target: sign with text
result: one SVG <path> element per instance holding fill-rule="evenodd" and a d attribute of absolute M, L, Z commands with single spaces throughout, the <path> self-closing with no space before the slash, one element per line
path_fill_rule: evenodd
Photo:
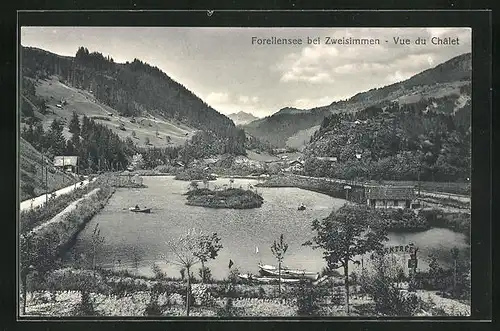
<path fill-rule="evenodd" d="M 418 248 L 413 245 L 400 245 L 396 246 L 389 246 L 384 248 L 383 252 L 384 254 L 395 253 L 408 253 L 412 255 L 414 255 L 418 250 Z"/>

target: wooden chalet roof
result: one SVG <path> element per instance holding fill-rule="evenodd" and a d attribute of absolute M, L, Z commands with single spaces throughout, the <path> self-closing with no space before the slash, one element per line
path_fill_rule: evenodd
<path fill-rule="evenodd" d="M 78 158 L 78 156 L 55 156 L 54 159 L 54 166 L 77 166 Z"/>
<path fill-rule="evenodd" d="M 367 199 L 374 199 L 397 200 L 410 200 L 415 199 L 415 192 L 414 187 L 410 186 L 369 186 L 365 188 L 365 194 Z"/>

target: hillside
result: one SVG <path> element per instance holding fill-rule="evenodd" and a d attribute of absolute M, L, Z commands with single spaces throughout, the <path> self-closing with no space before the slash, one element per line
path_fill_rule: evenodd
<path fill-rule="evenodd" d="M 388 107 L 396 101 L 400 106 L 416 104 L 421 102 L 428 103 L 430 107 L 436 108 L 438 104 L 444 105 L 445 112 L 454 112 L 470 101 L 470 95 L 463 91 L 470 91 L 471 85 L 471 53 L 466 53 L 451 59 L 433 68 L 424 71 L 404 81 L 379 88 L 375 88 L 365 92 L 357 94 L 348 100 L 335 102 L 327 106 L 319 107 L 306 110 L 301 110 L 287 107 L 268 117 L 243 126 L 247 132 L 279 147 L 287 146 L 301 149 L 305 146 L 304 142 L 309 140 L 313 132 L 312 127 L 320 125 L 323 119 L 331 114 L 342 113 L 353 113 L 372 106 Z"/>
<path fill-rule="evenodd" d="M 276 147 L 285 147 L 288 139 L 300 131 L 319 125 L 325 117 L 331 114 L 328 110 L 316 109 L 305 111 L 297 110 L 293 108 L 285 108 L 272 115 L 259 120 L 254 121 L 244 126 L 245 131 L 265 142 L 273 145 Z M 293 146 L 297 148 L 301 146 Z"/>
<path fill-rule="evenodd" d="M 240 111 L 240 112 L 227 115 L 227 117 L 231 119 L 235 124 L 236 125 L 243 125 L 251 122 L 258 119 L 259 118 L 247 112 Z"/>
<path fill-rule="evenodd" d="M 79 114 L 93 117 L 114 130 L 122 137 L 130 136 L 134 130 L 139 142 L 149 139 L 153 145 L 164 146 L 168 145 L 168 135 L 172 144 L 181 144 L 197 130 L 211 131 L 223 139 L 238 136 L 238 130 L 232 121 L 209 106 L 181 84 L 173 80 L 159 69 L 136 59 L 125 64 L 115 63 L 113 59 L 96 52 L 91 53 L 84 47 L 79 48 L 75 57 L 60 56 L 37 48 L 22 47 L 21 52 L 23 81 L 30 79 L 35 81 L 37 95 L 46 100 L 49 115 L 42 118 L 46 124 L 53 117 L 69 118 L 73 110 Z M 62 103 L 62 98 L 68 103 L 59 111 L 56 105 Z M 125 125 L 125 132 L 119 129 L 121 122 Z M 156 136 L 157 129 L 160 139 Z"/>
<path fill-rule="evenodd" d="M 325 119 L 305 150 L 305 172 L 309 175 L 348 179 L 413 180 L 442 181 L 459 181 L 466 182 L 470 176 L 471 158 L 471 116 L 470 89 L 462 88 L 460 97 L 450 96 L 437 99 L 421 100 L 413 104 L 400 105 L 396 102 L 389 106 L 372 106 L 354 114 L 335 114 Z M 336 157 L 337 162 L 330 162 L 324 157 Z"/>
<path fill-rule="evenodd" d="M 47 160 L 46 157 L 42 163 L 42 154 L 37 151 L 34 147 L 22 138 L 19 139 L 19 158 L 20 180 L 20 199 L 21 201 L 43 194 L 45 191 L 45 170 L 43 174 L 43 182 L 42 179 L 42 165 L 44 164 L 43 169 L 48 165 L 47 174 L 47 184 L 49 192 L 65 187 L 75 182 L 76 178 L 60 171 L 52 166 L 52 160 Z"/>
<path fill-rule="evenodd" d="M 186 140 L 190 139 L 197 130 L 178 121 L 164 119 L 161 115 L 154 116 L 146 112 L 142 116 L 132 117 L 121 116 L 117 110 L 99 102 L 91 92 L 69 86 L 60 81 L 57 76 L 52 76 L 46 79 L 39 79 L 35 84 L 36 95 L 46 100 L 45 104 L 46 108 L 45 114 L 41 114 L 38 110 L 33 111 L 41 121 L 44 129 L 48 128 L 54 119 L 68 123 L 74 111 L 81 119 L 84 115 L 109 128 L 123 140 L 130 136 L 138 146 L 146 146 L 146 137 L 152 146 L 161 147 L 182 145 Z M 63 133 L 67 140 L 71 135 L 65 126 Z M 66 101 L 63 106 L 61 100 Z"/>

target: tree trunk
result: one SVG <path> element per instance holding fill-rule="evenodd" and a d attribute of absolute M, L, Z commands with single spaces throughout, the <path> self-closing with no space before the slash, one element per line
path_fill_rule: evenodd
<path fill-rule="evenodd" d="M 201 261 L 202 271 L 202 276 L 201 274 L 202 281 L 201 279 L 202 284 L 204 284 L 205 278 L 205 270 L 204 263 L 205 262 Z"/>
<path fill-rule="evenodd" d="M 187 316 L 189 316 L 190 310 L 190 298 L 191 294 L 190 281 L 190 270 L 189 268 L 190 267 L 186 268 L 187 272 L 187 284 L 186 301 L 186 312 Z"/>
<path fill-rule="evenodd" d="M 279 269 L 279 276 L 278 280 L 279 288 L 279 293 L 281 296 L 281 263 L 280 261 L 278 265 Z"/>
<path fill-rule="evenodd" d="M 23 299 L 22 306 L 21 315 L 25 315 L 26 307 L 26 303 L 27 287 L 26 289 L 27 283 L 27 273 L 22 273 L 21 277 L 22 287 L 22 293 Z"/>
<path fill-rule="evenodd" d="M 345 310 L 347 315 L 349 315 L 349 296 L 348 271 L 348 259 L 345 260 L 344 273 L 345 291 Z"/>
<path fill-rule="evenodd" d="M 93 272 L 93 276 L 95 279 L 95 274 L 96 274 L 95 270 L 96 262 L 96 248 L 94 243 L 93 249 L 92 266 Z"/>

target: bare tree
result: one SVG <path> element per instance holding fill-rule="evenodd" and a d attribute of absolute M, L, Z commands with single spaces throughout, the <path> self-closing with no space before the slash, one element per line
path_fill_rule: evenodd
<path fill-rule="evenodd" d="M 95 278 L 96 273 L 96 269 L 97 257 L 98 251 L 104 242 L 104 238 L 100 233 L 99 224 L 97 223 L 93 231 L 91 239 L 92 239 L 92 267 L 94 278 Z"/>
<path fill-rule="evenodd" d="M 168 251 L 167 253 L 166 262 L 180 267 L 187 271 L 186 300 L 186 315 L 189 316 L 190 310 L 190 303 L 191 291 L 190 276 L 192 267 L 201 262 L 199 257 L 194 254 L 199 248 L 199 235 L 194 229 L 174 240 L 167 242 Z"/>
<path fill-rule="evenodd" d="M 273 245 L 271 246 L 271 250 L 278 262 L 278 286 L 279 294 L 281 294 L 281 265 L 283 261 L 284 257 L 285 254 L 288 248 L 288 244 L 284 242 L 284 237 L 281 233 L 279 242 L 274 241 Z"/>

